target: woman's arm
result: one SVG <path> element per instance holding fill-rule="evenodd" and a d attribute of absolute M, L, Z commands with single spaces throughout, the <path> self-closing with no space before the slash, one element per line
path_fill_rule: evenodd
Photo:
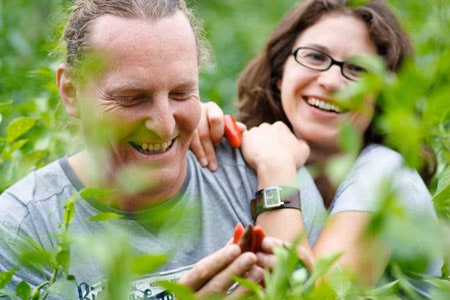
<path fill-rule="evenodd" d="M 374 286 L 382 274 L 390 257 L 390 252 L 387 247 L 382 246 L 381 242 L 377 241 L 375 237 L 365 234 L 369 222 L 372 215 L 370 212 L 350 211 L 345 211 L 330 215 L 313 248 L 313 254 L 317 258 L 336 253 L 343 253 L 334 264 L 340 266 L 356 279 L 359 282 L 368 286 Z"/>
<path fill-rule="evenodd" d="M 280 122 L 272 124 L 263 124 L 248 131 L 244 132 L 241 150 L 249 166 L 256 171 L 258 180 L 258 190 L 274 186 L 287 186 L 297 188 L 297 168 L 303 166 L 309 155 L 309 147 L 304 141 L 298 140 L 284 123 Z M 269 236 L 276 237 L 282 240 L 291 242 L 301 238 L 301 245 L 312 258 L 312 252 L 307 239 L 301 211 L 297 209 L 284 208 L 271 210 L 262 213 L 257 216 L 256 223 L 264 228 L 265 233 Z"/>

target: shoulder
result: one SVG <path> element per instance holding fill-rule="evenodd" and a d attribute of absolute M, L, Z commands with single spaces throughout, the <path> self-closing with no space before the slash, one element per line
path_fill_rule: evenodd
<path fill-rule="evenodd" d="M 370 145 L 361 152 L 351 169 L 339 186 L 332 207 L 332 212 L 355 210 L 353 211 L 376 211 L 378 208 L 383 198 L 383 191 L 391 190 L 396 196 L 400 203 L 408 207 L 411 212 L 416 213 L 426 208 L 427 211 L 432 210 L 431 196 L 426 186 L 417 171 L 405 165 L 403 157 L 397 152 L 387 147 L 380 145 Z"/>
<path fill-rule="evenodd" d="M 50 197 L 56 194 L 62 193 L 63 191 L 70 183 L 60 165 L 58 161 L 54 161 L 46 166 L 30 173 L 7 189 L 0 195 L 0 199 L 1 206 L 4 206 L 7 201 L 12 199 L 16 202 L 22 205 L 27 205 L 28 202 L 35 201 L 39 201 Z"/>
<path fill-rule="evenodd" d="M 353 169 L 364 166 L 377 166 L 376 169 L 380 169 L 380 167 L 397 168 L 403 165 L 403 157 L 397 152 L 385 146 L 376 144 L 373 144 L 366 147 L 362 150 L 360 154 L 357 158 Z"/>

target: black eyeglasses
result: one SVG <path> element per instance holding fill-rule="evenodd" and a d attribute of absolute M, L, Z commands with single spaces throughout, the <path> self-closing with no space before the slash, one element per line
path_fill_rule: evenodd
<path fill-rule="evenodd" d="M 353 81 L 359 80 L 363 75 L 367 73 L 367 69 L 360 65 L 353 63 L 345 61 L 338 61 L 334 59 L 329 55 L 319 50 L 313 48 L 305 47 L 299 47 L 299 48 L 292 50 L 291 53 L 294 57 L 296 62 L 305 67 L 312 70 L 321 71 L 325 71 L 331 68 L 331 66 L 335 65 L 339 66 L 341 70 L 341 74 L 346 78 Z"/>

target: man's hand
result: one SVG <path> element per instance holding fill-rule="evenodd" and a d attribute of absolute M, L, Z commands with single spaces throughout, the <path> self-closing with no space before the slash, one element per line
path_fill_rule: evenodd
<path fill-rule="evenodd" d="M 257 258 L 255 253 L 249 252 L 242 253 L 240 247 L 235 244 L 229 244 L 214 253 L 201 260 L 185 275 L 180 279 L 179 283 L 186 285 L 194 290 L 199 298 L 204 298 L 213 295 L 220 294 L 224 295 L 234 283 L 232 276 L 242 277 L 257 283 L 261 283 L 264 276 L 264 269 L 257 265 Z M 237 286 L 229 295 L 230 298 L 236 298 L 249 292 L 247 289 L 241 286 Z"/>

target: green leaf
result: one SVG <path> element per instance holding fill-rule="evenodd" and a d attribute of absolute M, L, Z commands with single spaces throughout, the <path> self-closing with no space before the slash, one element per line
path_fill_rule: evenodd
<path fill-rule="evenodd" d="M 131 270 L 133 274 L 138 275 L 144 275 L 154 271 L 166 263 L 167 263 L 168 259 L 168 255 L 142 255 L 140 256 L 134 257 L 131 263 Z"/>
<path fill-rule="evenodd" d="M 313 271 L 312 277 L 316 279 L 322 277 L 326 273 L 342 254 L 343 253 L 337 253 L 329 255 L 319 258 L 314 265 L 314 273 Z"/>
<path fill-rule="evenodd" d="M 6 134 L 7 142 L 7 143 L 11 143 L 21 136 L 28 132 L 31 128 L 33 128 L 36 122 L 36 119 L 28 117 L 19 117 L 11 121 L 11 122 L 8 126 Z"/>
<path fill-rule="evenodd" d="M 17 299 L 16 294 L 8 290 L 0 290 L 0 298 L 6 297 L 10 297 L 8 298 L 6 299 Z"/>
<path fill-rule="evenodd" d="M 11 105 L 12 103 L 13 105 L 13 101 L 12 100 L 8 100 L 10 101 L 2 102 L 0 104 L 0 113 L 1 113 L 7 110 Z"/>
<path fill-rule="evenodd" d="M 60 278 L 55 281 L 47 290 L 47 293 L 52 296 L 56 296 L 61 298 L 63 299 L 72 300 L 79 300 L 78 295 L 76 281 L 72 278 L 74 277 L 70 277 L 68 278 Z"/>
<path fill-rule="evenodd" d="M 351 280 L 348 274 L 339 266 L 337 266 L 333 271 L 330 282 L 330 284 L 336 293 L 339 299 L 345 299 L 348 294 L 349 294 L 351 290 L 352 284 Z"/>
<path fill-rule="evenodd" d="M 164 282 L 159 282 L 160 285 L 165 288 L 176 296 L 176 299 L 185 300 L 196 300 L 197 298 L 191 288 L 188 287 L 175 282 L 163 281 Z"/>
<path fill-rule="evenodd" d="M 92 217 L 87 219 L 87 221 L 97 222 L 108 221 L 115 219 L 123 218 L 123 215 L 111 212 L 102 212 Z"/>
<path fill-rule="evenodd" d="M 0 289 L 6 286 L 11 280 L 16 270 L 16 268 L 14 268 L 12 269 L 7 271 L 0 274 Z"/>
<path fill-rule="evenodd" d="M 396 295 L 398 289 L 398 285 L 399 281 L 398 280 L 394 280 L 374 289 L 368 291 L 368 292 L 365 294 L 371 298 L 373 298 L 377 299 L 383 297 L 382 299 L 390 299 L 394 300 L 398 299 L 400 300 L 401 298 L 397 296 Z"/>
<path fill-rule="evenodd" d="M 21 281 L 16 287 L 16 293 L 20 298 L 24 300 L 28 300 L 30 298 L 31 294 L 31 288 L 28 283 L 24 282 L 26 281 Z"/>
<path fill-rule="evenodd" d="M 16 141 L 12 144 L 10 149 L 10 153 L 12 153 L 22 148 L 28 141 L 28 139 L 22 139 L 17 141 Z"/>
<path fill-rule="evenodd" d="M 450 211 L 450 165 L 447 165 L 446 167 L 439 177 L 437 189 L 433 197 L 434 204 L 438 213 L 442 215 L 447 215 Z"/>
<path fill-rule="evenodd" d="M 234 280 L 240 285 L 247 288 L 250 291 L 255 294 L 257 298 L 262 299 L 264 296 L 263 288 L 258 284 L 254 282 L 247 279 L 234 276 L 231 278 Z"/>
<path fill-rule="evenodd" d="M 64 207 L 64 211 L 63 220 L 67 230 L 67 227 L 72 221 L 75 215 L 75 199 L 77 198 L 77 194 L 74 194 L 69 201 L 65 203 Z"/>
<path fill-rule="evenodd" d="M 84 188 L 84 189 L 80 191 L 80 196 L 84 199 L 96 198 L 100 198 L 108 195 L 113 191 L 111 190 L 94 188 L 88 187 L 90 188 Z"/>
<path fill-rule="evenodd" d="M 56 254 L 56 260 L 63 268 L 66 272 L 68 270 L 70 263 L 70 250 L 68 249 L 63 249 Z"/>

